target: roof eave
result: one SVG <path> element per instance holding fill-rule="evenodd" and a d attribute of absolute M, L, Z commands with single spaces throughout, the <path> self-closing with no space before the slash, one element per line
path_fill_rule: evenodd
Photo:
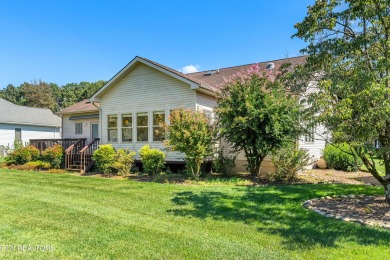
<path fill-rule="evenodd" d="M 100 89 L 88 100 L 93 101 L 99 101 L 100 96 L 109 88 L 122 78 L 139 62 L 151 67 L 175 78 L 190 85 L 191 90 L 192 89 L 196 89 L 200 87 L 198 83 L 195 82 L 185 78 L 164 68 L 150 62 L 142 58 L 137 56 L 131 61 L 120 71 L 112 78 Z"/>

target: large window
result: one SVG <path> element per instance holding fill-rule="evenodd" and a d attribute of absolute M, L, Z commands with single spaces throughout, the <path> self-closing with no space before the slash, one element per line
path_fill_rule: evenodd
<path fill-rule="evenodd" d="M 163 141 L 165 138 L 165 131 L 163 125 L 165 122 L 165 112 L 163 111 L 157 111 L 153 112 L 153 141 Z"/>
<path fill-rule="evenodd" d="M 117 142 L 118 140 L 118 130 L 117 125 L 118 127 L 117 120 L 117 115 L 108 115 L 108 141 L 111 142 Z"/>
<path fill-rule="evenodd" d="M 136 124 L 137 141 L 148 141 L 148 112 L 139 112 L 141 113 L 137 113 Z"/>
<path fill-rule="evenodd" d="M 132 114 L 123 114 L 122 117 L 122 142 L 132 142 L 133 138 L 132 137 L 133 132 L 132 129 L 133 125 L 132 121 L 133 117 Z"/>
<path fill-rule="evenodd" d="M 83 133 L 82 128 L 82 123 L 75 123 L 75 134 L 78 135 Z"/>

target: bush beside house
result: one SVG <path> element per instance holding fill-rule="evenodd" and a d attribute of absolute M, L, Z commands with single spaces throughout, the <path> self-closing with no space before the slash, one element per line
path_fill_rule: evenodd
<path fill-rule="evenodd" d="M 358 163 L 360 162 L 356 162 L 354 156 L 352 155 L 352 151 L 349 145 L 345 143 L 341 143 L 343 144 L 328 145 L 324 150 L 324 158 L 326 162 L 328 167 L 337 170 L 347 171 L 350 172 L 357 171 L 358 169 Z"/>

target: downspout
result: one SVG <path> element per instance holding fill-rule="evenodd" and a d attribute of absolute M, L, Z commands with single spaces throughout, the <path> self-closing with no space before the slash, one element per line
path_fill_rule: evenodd
<path fill-rule="evenodd" d="M 102 134 L 102 111 L 101 107 L 96 105 L 94 100 L 93 102 L 92 100 L 91 104 L 99 110 L 99 137 L 101 142 L 102 138 L 101 136 Z"/>

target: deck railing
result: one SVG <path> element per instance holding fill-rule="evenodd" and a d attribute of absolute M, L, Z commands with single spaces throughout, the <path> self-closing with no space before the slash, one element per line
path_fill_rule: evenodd
<path fill-rule="evenodd" d="M 67 149 L 72 145 L 79 141 L 81 139 L 64 138 L 66 139 L 30 139 L 30 140 L 29 144 L 37 148 L 40 152 L 41 153 L 46 149 L 50 147 L 52 147 L 57 144 L 61 145 L 64 149 Z M 85 145 L 86 138 L 83 138 Z"/>
<path fill-rule="evenodd" d="M 98 148 L 99 144 L 99 138 L 96 138 L 92 141 L 82 149 L 80 151 L 80 160 L 81 158 L 80 167 L 80 173 L 83 174 L 87 172 L 93 165 L 94 161 L 92 159 L 93 154 L 96 149 Z"/>
<path fill-rule="evenodd" d="M 81 138 L 83 139 L 78 139 L 78 141 L 69 146 L 65 151 L 65 169 L 71 170 L 78 166 L 81 160 L 80 159 L 80 154 L 79 152 L 85 145 L 86 138 Z"/>

